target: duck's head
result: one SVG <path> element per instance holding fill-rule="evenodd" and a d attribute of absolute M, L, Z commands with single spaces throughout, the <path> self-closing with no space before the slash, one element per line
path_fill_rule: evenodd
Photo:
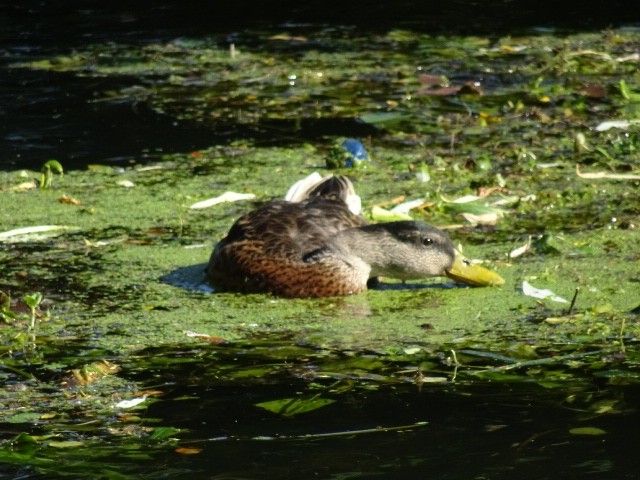
<path fill-rule="evenodd" d="M 504 284 L 504 280 L 496 273 L 474 264 L 462 256 L 454 247 L 448 236 L 442 231 L 423 222 L 401 221 L 367 225 L 354 230 L 362 231 L 362 239 L 351 247 L 351 253 L 358 256 L 371 266 L 371 276 L 385 276 L 405 280 L 436 276 L 447 276 L 458 282 L 476 286 Z"/>

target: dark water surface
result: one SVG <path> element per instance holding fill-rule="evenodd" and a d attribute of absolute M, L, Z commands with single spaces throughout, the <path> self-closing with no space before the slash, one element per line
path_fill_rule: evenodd
<path fill-rule="evenodd" d="M 90 103 L 94 99 L 119 86 L 111 79 L 80 78 L 75 75 L 7 68 L 12 63 L 68 53 L 89 43 L 120 42 L 134 45 L 186 37 L 218 35 L 222 45 L 242 40 L 242 46 L 259 47 L 249 43 L 251 29 L 299 32 L 320 26 L 341 25 L 364 32 L 378 32 L 399 28 L 439 34 L 462 34 L 502 35 L 534 29 L 597 29 L 640 21 L 640 13 L 626 0 L 602 2 L 516 0 L 483 2 L 468 0 L 449 2 L 421 1 L 380 2 L 354 1 L 274 1 L 258 3 L 246 0 L 227 2 L 208 1 L 176 2 L 167 1 L 105 2 L 76 0 L 62 2 L 50 1 L 2 2 L 0 12 L 0 102 L 3 120 L 0 124 L 0 168 L 36 168 L 49 158 L 61 160 L 67 169 L 90 163 L 126 164 L 130 161 L 156 160 L 160 152 L 181 152 L 252 137 L 262 142 L 286 144 L 293 126 L 286 126 L 277 138 L 270 132 L 255 133 L 237 126 L 214 132 L 197 124 L 158 114 L 140 104 L 107 102 Z M 335 125 L 313 124 L 296 133 L 298 142 L 325 134 L 353 136 L 368 134 L 366 130 L 358 131 L 358 125 L 343 121 Z"/>
<path fill-rule="evenodd" d="M 180 446 L 203 449 L 198 455 L 184 455 L 161 449 L 133 459 L 118 449 L 108 461 L 133 478 L 291 479 L 324 478 L 550 479 L 640 479 L 637 445 L 639 392 L 637 387 L 620 387 L 613 392 L 625 409 L 616 415 L 596 416 L 566 402 L 565 391 L 548 393 L 538 384 L 485 383 L 419 387 L 408 382 L 355 391 L 330 408 L 287 419 L 255 408 L 257 402 L 297 395 L 304 381 L 285 377 L 263 382 L 222 382 L 211 370 L 173 364 L 156 372 L 168 393 L 145 410 L 145 416 L 183 430 Z M 186 152 L 248 138 L 267 145 L 302 141 L 326 134 L 341 135 L 368 134 L 361 124 L 343 120 L 328 124 L 314 123 L 297 130 L 298 138 L 291 141 L 291 129 L 283 128 L 281 137 L 233 125 L 216 132 L 200 124 L 164 116 L 140 103 L 90 102 L 104 92 L 121 88 L 129 81 L 6 67 L 14 62 L 37 59 L 68 52 L 88 42 L 148 43 L 162 39 L 219 35 L 221 45 L 250 36 L 252 28 L 297 32 L 312 25 L 340 24 L 365 31 L 382 31 L 394 27 L 438 33 L 449 32 L 502 35 L 534 28 L 591 29 L 630 23 L 640 20 L 640 10 L 634 2 L 474 1 L 329 2 L 325 1 L 233 2 L 173 2 L 165 1 L 105 2 L 77 1 L 2 2 L 0 22 L 0 169 L 38 168 L 49 158 L 59 159 L 66 168 L 82 168 L 89 163 L 129 164 L 155 160 L 164 152 Z M 61 473 L 39 474 L 32 466 L 0 466 L 0 478 L 58 478 Z M 586 426 L 601 429 L 604 435 L 575 435 L 569 430 Z M 154 388 L 147 372 L 130 374 L 130 380 Z M 406 425 L 406 431 L 347 432 Z M 3 437 L 20 432 L 8 428 Z M 70 474 L 70 478 L 87 478 L 82 474 Z M 595 396 L 600 387 L 592 386 Z"/>
<path fill-rule="evenodd" d="M 547 398 L 539 389 L 522 386 L 484 386 L 418 389 L 408 385 L 357 395 L 329 412 L 311 413 L 287 420 L 258 412 L 250 404 L 286 394 L 281 385 L 245 388 L 234 386 L 213 386 L 203 389 L 200 385 L 177 388 L 170 397 L 199 395 L 197 399 L 169 403 L 166 411 L 160 403 L 148 412 L 176 426 L 190 428 L 181 445 L 202 448 L 203 453 L 188 459 L 163 458 L 168 468 L 185 468 L 191 471 L 233 476 L 233 478 L 357 478 L 522 479 L 637 478 L 634 443 L 619 435 L 579 436 L 569 433 L 570 429 L 585 425 L 585 421 L 559 398 Z M 621 431 L 637 420 L 637 413 L 600 419 L 587 423 L 609 432 Z M 348 431 L 410 425 L 422 421 L 429 422 L 424 426 L 411 428 L 398 432 L 365 433 L 348 435 Z M 313 439 L 313 435 L 340 432 L 345 435 Z M 633 405 L 640 399 L 637 391 L 629 393 L 628 399 Z"/>

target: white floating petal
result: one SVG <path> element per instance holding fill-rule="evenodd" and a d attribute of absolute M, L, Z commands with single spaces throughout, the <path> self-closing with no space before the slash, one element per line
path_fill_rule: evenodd
<path fill-rule="evenodd" d="M 484 198 L 476 195 L 467 195 L 454 199 L 451 200 L 446 198 L 445 196 L 441 195 L 441 199 L 445 202 L 450 203 L 467 203 L 476 201 L 481 199 Z"/>
<path fill-rule="evenodd" d="M 606 121 L 599 124 L 595 127 L 595 130 L 600 132 L 609 130 L 613 128 L 617 128 L 624 129 L 629 128 L 631 125 L 640 123 L 640 119 L 636 119 L 634 120 L 618 120 Z"/>
<path fill-rule="evenodd" d="M 460 214 L 466 220 L 470 223 L 474 225 L 494 225 L 497 223 L 498 219 L 502 217 L 502 215 L 493 212 L 482 214 L 475 214 L 464 212 Z"/>
<path fill-rule="evenodd" d="M 415 200 L 407 201 L 399 204 L 392 208 L 389 212 L 407 214 L 413 209 L 419 207 L 424 204 L 424 199 L 417 199 Z"/>
<path fill-rule="evenodd" d="M 141 396 L 141 397 L 128 400 L 124 400 L 119 402 L 115 405 L 116 408 L 127 409 L 132 408 L 142 403 L 147 399 L 147 395 L 146 395 Z"/>
<path fill-rule="evenodd" d="M 0 232 L 0 241 L 5 241 L 9 239 L 14 240 L 12 237 L 20 237 L 14 241 L 29 239 L 24 236 L 37 236 L 56 235 L 60 231 L 77 229 L 77 227 L 52 225 L 43 225 L 37 226 L 27 227 Z"/>
<path fill-rule="evenodd" d="M 534 298 L 543 299 L 548 299 L 556 302 L 563 303 L 569 303 L 568 300 L 558 296 L 550 290 L 546 289 L 539 289 L 532 286 L 527 281 L 523 281 L 522 288 L 523 294 Z"/>
<path fill-rule="evenodd" d="M 200 209 L 207 208 L 213 206 L 217 204 L 228 202 L 234 202 L 244 200 L 255 199 L 255 194 L 249 193 L 245 193 L 247 194 L 232 192 L 228 191 L 217 197 L 194 203 L 188 208 L 193 209 Z"/>

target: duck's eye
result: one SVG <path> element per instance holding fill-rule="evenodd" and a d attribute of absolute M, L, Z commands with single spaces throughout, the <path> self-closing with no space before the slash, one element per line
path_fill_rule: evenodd
<path fill-rule="evenodd" d="M 434 242 L 432 238 L 430 237 L 426 237 L 422 239 L 422 244 L 425 246 L 429 246 L 433 244 Z"/>

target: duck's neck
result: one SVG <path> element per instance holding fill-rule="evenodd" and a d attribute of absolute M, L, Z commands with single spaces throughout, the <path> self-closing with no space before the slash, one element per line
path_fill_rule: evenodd
<path fill-rule="evenodd" d="M 382 241 L 379 235 L 369 232 L 362 228 L 358 227 L 343 230 L 337 233 L 327 242 L 325 251 L 338 260 L 357 273 L 358 280 L 365 283 L 369 278 L 385 274 L 389 255 L 386 242 Z"/>

